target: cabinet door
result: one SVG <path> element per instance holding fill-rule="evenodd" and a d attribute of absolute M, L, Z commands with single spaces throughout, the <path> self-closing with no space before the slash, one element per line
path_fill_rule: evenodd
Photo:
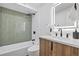
<path fill-rule="evenodd" d="M 55 42 L 53 42 L 53 45 L 52 56 L 62 56 L 63 52 L 62 49 L 63 51 L 63 45 Z"/>
<path fill-rule="evenodd" d="M 52 55 L 55 56 L 75 56 L 79 55 L 79 49 L 77 48 L 66 45 L 54 42 L 53 43 L 53 48 Z"/>
<path fill-rule="evenodd" d="M 51 56 L 51 48 L 52 50 L 51 45 L 51 41 L 47 40 L 45 40 L 45 56 Z"/>
<path fill-rule="evenodd" d="M 78 49 L 78 57 L 79 55 L 79 47 Z"/>
<path fill-rule="evenodd" d="M 62 44 L 63 45 L 63 49 L 62 52 L 63 50 L 62 56 L 70 56 L 72 51 L 71 52 L 71 47 L 66 45 Z"/>
<path fill-rule="evenodd" d="M 44 39 L 40 39 L 40 56 L 44 56 L 45 54 L 45 40 Z"/>
<path fill-rule="evenodd" d="M 70 50 L 71 54 L 69 55 L 74 56 L 78 56 L 78 48 L 72 47 L 71 48 L 71 52 Z"/>
<path fill-rule="evenodd" d="M 56 43 L 54 41 L 52 46 L 51 44 L 52 47 L 53 45 L 53 50 L 50 52 L 52 52 L 52 56 L 55 56 L 56 54 Z"/>
<path fill-rule="evenodd" d="M 56 56 L 62 56 L 63 54 L 63 45 L 58 43 L 56 43 Z"/>
<path fill-rule="evenodd" d="M 73 46 L 64 45 L 63 43 L 63 56 L 78 56 L 78 48 L 72 47 Z"/>
<path fill-rule="evenodd" d="M 51 54 L 51 41 L 43 39 L 40 39 L 40 56 L 50 56 Z"/>

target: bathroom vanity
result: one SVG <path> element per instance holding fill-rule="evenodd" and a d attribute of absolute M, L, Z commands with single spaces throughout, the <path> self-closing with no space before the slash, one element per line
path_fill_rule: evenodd
<path fill-rule="evenodd" d="M 73 31 L 71 32 L 71 29 L 75 29 L 78 27 L 74 25 L 76 24 L 77 25 L 79 24 L 75 23 L 75 20 L 73 21 L 72 22 L 73 17 L 74 13 L 72 12 L 71 14 L 70 11 L 74 11 L 72 9 L 74 8 L 74 4 L 73 3 L 71 4 L 72 3 L 64 4 L 65 3 L 57 5 L 55 8 L 52 8 L 52 13 L 51 11 L 52 14 L 51 19 L 52 17 L 51 21 L 52 23 L 50 24 L 54 27 L 51 27 L 54 31 L 55 29 L 54 33 L 55 31 L 55 36 L 45 35 L 46 36 L 41 36 L 39 37 L 40 41 L 40 56 L 78 56 L 79 54 L 79 37 L 78 39 L 79 35 L 79 32 L 75 31 L 76 32 Z M 63 33 L 65 32 L 66 34 L 64 38 L 64 34 L 63 34 L 62 35 L 62 30 L 59 32 L 58 29 L 67 29 L 68 31 L 63 31 Z M 73 37 L 72 35 L 68 35 L 71 33 L 69 32 L 73 33 Z M 75 19 L 76 19 L 76 17 L 74 17 Z M 71 37 L 73 38 L 68 38 Z M 71 15 L 72 17 L 70 17 Z M 57 32 L 56 30 L 57 28 Z M 70 32 L 69 30 L 70 28 Z"/>
<path fill-rule="evenodd" d="M 78 56 L 79 54 L 79 40 L 73 39 L 69 39 L 60 37 L 46 36 L 40 36 L 39 40 L 40 38 L 40 56 Z"/>

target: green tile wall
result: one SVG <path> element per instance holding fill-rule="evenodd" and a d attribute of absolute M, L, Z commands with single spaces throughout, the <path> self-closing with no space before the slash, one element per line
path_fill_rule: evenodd
<path fill-rule="evenodd" d="M 19 12 L 14 11 L 1 7 L 0 8 L 0 46 L 8 45 L 11 44 L 15 44 L 16 43 L 28 41 L 32 39 L 32 37 L 31 33 L 32 27 L 31 28 L 32 24 L 32 17 L 29 15 L 24 14 Z"/>

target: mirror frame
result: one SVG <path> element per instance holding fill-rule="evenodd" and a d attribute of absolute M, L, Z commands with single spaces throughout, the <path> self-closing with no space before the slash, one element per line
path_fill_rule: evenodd
<path fill-rule="evenodd" d="M 63 3 L 57 3 L 56 6 L 51 8 L 51 27 L 55 29 L 55 28 L 58 29 L 56 28 L 68 29 L 66 28 L 71 29 L 77 28 L 76 27 L 76 21 L 73 26 L 55 26 L 55 7 L 56 7 L 61 4 Z"/>

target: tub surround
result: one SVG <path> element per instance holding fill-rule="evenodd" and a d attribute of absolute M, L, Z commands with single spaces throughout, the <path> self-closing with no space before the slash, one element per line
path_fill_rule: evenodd
<path fill-rule="evenodd" d="M 30 41 L 32 38 L 32 33 L 31 35 L 32 27 L 31 29 L 32 25 L 32 16 L 24 14 L 25 13 L 19 13 L 21 12 L 11 10 L 6 8 L 0 7 L 0 46 L 11 45 L 9 44 L 14 44 L 22 42 Z"/>

